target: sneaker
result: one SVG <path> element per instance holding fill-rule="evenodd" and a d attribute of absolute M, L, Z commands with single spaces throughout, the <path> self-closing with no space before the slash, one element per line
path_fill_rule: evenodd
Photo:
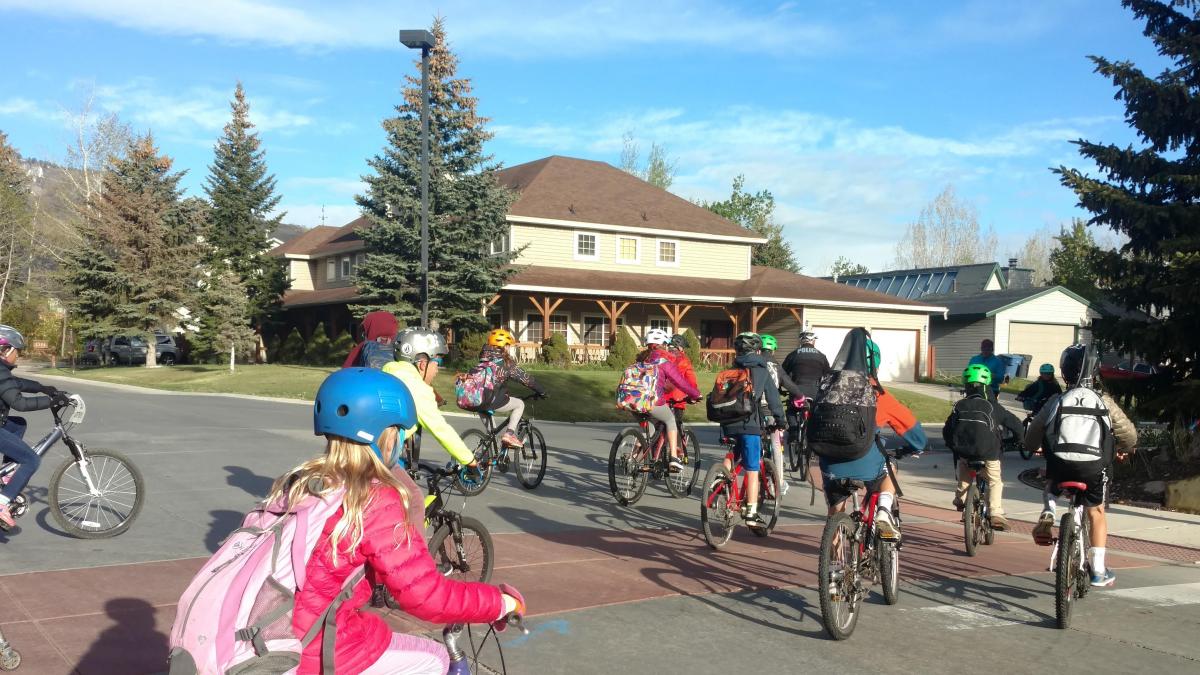
<path fill-rule="evenodd" d="M 1115 573 L 1110 569 L 1106 569 L 1102 575 L 1092 573 L 1091 578 L 1090 585 L 1094 587 L 1105 587 L 1113 585 L 1115 582 Z"/>
<path fill-rule="evenodd" d="M 518 449 L 523 447 L 523 443 L 519 437 L 514 433 L 510 431 L 505 431 L 501 438 L 501 442 L 505 447 Z"/>
<path fill-rule="evenodd" d="M 11 514 L 9 504 L 0 505 L 0 529 L 8 530 L 16 526 L 15 520 Z"/>
<path fill-rule="evenodd" d="M 750 514 L 745 517 L 745 523 L 749 528 L 757 530 L 765 529 L 767 527 L 767 523 L 761 517 L 759 513 L 756 510 L 754 513 Z"/>
<path fill-rule="evenodd" d="M 958 512 L 963 512 L 965 508 L 965 503 L 961 497 L 956 496 L 953 501 L 953 505 Z"/>
<path fill-rule="evenodd" d="M 885 510 L 880 510 L 877 514 L 875 524 L 880 538 L 887 541 L 899 541 L 901 537 L 899 529 L 893 521 L 891 512 Z"/>
<path fill-rule="evenodd" d="M 669 464 L 669 468 L 672 473 L 677 473 L 682 471 L 684 467 L 684 464 L 679 457 L 671 457 Z"/>
<path fill-rule="evenodd" d="M 1008 521 L 1003 515 L 992 515 L 990 519 L 991 523 L 992 529 L 996 531 L 1006 531 L 1008 528 Z"/>
<path fill-rule="evenodd" d="M 1041 546 L 1050 546 L 1053 542 L 1053 536 L 1054 516 L 1049 513 L 1043 513 L 1040 517 L 1032 532 L 1035 543 Z"/>

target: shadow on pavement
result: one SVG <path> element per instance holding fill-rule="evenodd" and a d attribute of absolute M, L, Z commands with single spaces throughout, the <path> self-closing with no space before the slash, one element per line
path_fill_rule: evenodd
<path fill-rule="evenodd" d="M 246 514 L 238 511 L 217 509 L 210 512 L 212 519 L 205 540 L 205 545 L 208 551 L 215 553 L 223 541 L 231 532 L 242 524 Z"/>
<path fill-rule="evenodd" d="M 275 480 L 275 477 L 261 476 L 244 467 L 228 465 L 223 467 L 228 473 L 226 481 L 230 486 L 237 487 L 257 498 L 265 498 Z"/>
<path fill-rule="evenodd" d="M 105 611 L 112 623 L 104 629 L 75 666 L 74 672 L 84 675 L 160 672 L 166 670 L 166 661 L 169 649 L 167 636 L 156 629 L 157 609 L 144 600 L 132 598 L 115 598 L 105 603 Z M 162 617 L 168 624 L 174 617 Z"/>

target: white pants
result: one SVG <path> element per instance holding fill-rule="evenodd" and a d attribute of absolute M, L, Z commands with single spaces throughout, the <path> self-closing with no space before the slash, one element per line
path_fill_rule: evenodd
<path fill-rule="evenodd" d="M 525 407 L 524 401 L 519 398 L 514 397 L 510 397 L 508 402 L 492 411 L 493 415 L 497 413 L 510 413 L 507 425 L 507 430 L 511 432 L 515 433 L 524 411 Z M 486 420 L 489 414 L 480 414 L 481 419 Z"/>

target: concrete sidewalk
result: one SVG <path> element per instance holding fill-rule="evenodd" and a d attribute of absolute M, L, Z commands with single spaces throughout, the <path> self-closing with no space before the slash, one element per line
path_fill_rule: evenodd
<path fill-rule="evenodd" d="M 962 397 L 961 392 L 962 388 L 958 386 L 913 382 L 888 382 L 886 387 L 925 395 L 947 401 L 952 405 Z M 1015 395 L 1002 391 L 999 395 L 999 401 L 1003 406 L 1023 420 L 1027 412 L 1023 408 L 1021 403 L 1017 401 Z"/>

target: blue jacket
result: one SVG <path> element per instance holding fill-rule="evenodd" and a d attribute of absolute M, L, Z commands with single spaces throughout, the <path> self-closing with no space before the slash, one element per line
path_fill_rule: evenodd
<path fill-rule="evenodd" d="M 769 413 L 777 420 L 785 420 L 785 415 L 780 397 L 778 393 L 778 386 L 771 377 L 766 360 L 762 355 L 756 353 L 737 356 L 734 361 L 734 368 L 748 368 L 754 389 L 755 399 L 760 401 L 765 397 Z M 726 436 L 737 434 L 758 435 L 762 433 L 760 415 L 755 414 L 743 421 L 722 424 L 722 434 Z"/>
<path fill-rule="evenodd" d="M 992 376 L 992 382 L 989 388 L 998 393 L 1006 372 L 1006 363 L 998 355 L 994 354 L 990 357 L 983 357 L 981 353 L 972 357 L 969 361 L 968 365 L 981 364 L 987 366 Z"/>

